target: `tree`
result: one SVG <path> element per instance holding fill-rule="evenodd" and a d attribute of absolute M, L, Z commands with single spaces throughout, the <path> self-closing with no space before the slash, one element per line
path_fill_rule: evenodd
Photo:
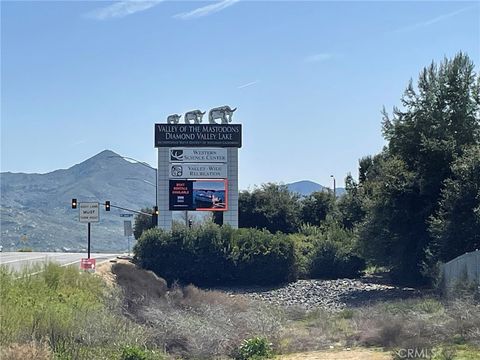
<path fill-rule="evenodd" d="M 133 231 L 135 239 L 138 240 L 142 234 L 144 230 L 146 230 L 154 227 L 153 223 L 152 222 L 152 216 L 143 214 L 136 214 L 134 220 L 134 227 Z M 153 210 L 149 208 L 142 208 L 140 212 L 148 214 L 153 214 Z"/>
<path fill-rule="evenodd" d="M 365 211 L 363 205 L 363 188 L 358 185 L 349 173 L 345 180 L 346 187 L 346 191 L 345 195 L 340 198 L 337 205 L 340 216 L 341 224 L 347 229 L 351 230 L 361 223 L 365 217 Z"/>
<path fill-rule="evenodd" d="M 246 191 L 242 191 L 239 195 L 239 227 L 243 227 L 256 228 L 260 229 L 264 228 L 273 233 L 280 231 L 286 233 L 291 233 L 297 231 L 299 223 L 299 196 L 289 191 L 287 186 L 270 183 L 263 185 L 259 188 L 254 189 L 252 192 Z"/>
<path fill-rule="evenodd" d="M 453 177 L 445 181 L 445 186 L 442 191 L 440 207 L 436 215 L 432 217 L 430 224 L 430 229 L 434 239 L 431 249 L 438 259 L 445 262 L 450 260 L 464 253 L 480 249 L 480 146 L 471 146 L 466 149 L 462 157 L 458 158 L 453 164 L 452 169 Z"/>
<path fill-rule="evenodd" d="M 466 148 L 479 143 L 480 133 L 479 106 L 480 80 L 474 73 L 474 65 L 466 55 L 460 53 L 450 60 L 446 59 L 438 66 L 433 63 L 421 72 L 416 90 L 411 80 L 401 100 L 403 109 L 395 108 L 391 119 L 384 110 L 383 132 L 388 145 L 380 155 L 372 159 L 363 159 L 360 168 L 360 183 L 367 198 L 365 202 L 366 218 L 361 227 L 360 236 L 364 249 L 374 259 L 392 267 L 394 275 L 401 281 L 413 283 L 422 281 L 421 271 L 432 237 L 429 227 L 432 216 L 438 213 L 443 188 L 453 176 L 452 163 L 463 155 Z"/>
<path fill-rule="evenodd" d="M 333 193 L 321 191 L 317 192 L 314 192 L 301 200 L 300 220 L 304 223 L 312 225 L 318 226 L 326 219 L 327 215 L 333 211 L 335 204 Z"/>

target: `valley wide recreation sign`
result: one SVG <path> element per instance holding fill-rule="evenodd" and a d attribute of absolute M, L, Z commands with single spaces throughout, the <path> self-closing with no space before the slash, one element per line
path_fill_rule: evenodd
<path fill-rule="evenodd" d="M 242 132 L 241 124 L 155 124 L 155 147 L 199 147 L 203 146 L 212 147 L 234 147 L 239 148 L 243 145 L 241 136 Z"/>
<path fill-rule="evenodd" d="M 191 163 L 193 164 L 173 163 L 169 163 L 169 178 L 174 179 L 222 179 L 227 178 L 227 164 L 219 163 L 205 164 L 203 163 L 199 164 Z"/>

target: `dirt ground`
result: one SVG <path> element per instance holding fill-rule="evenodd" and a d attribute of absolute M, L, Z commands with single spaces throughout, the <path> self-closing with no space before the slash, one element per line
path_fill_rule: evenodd
<path fill-rule="evenodd" d="M 351 349 L 353 350 L 325 351 L 317 351 L 313 352 L 297 353 L 279 356 L 275 359 L 282 360 L 391 360 L 392 358 L 390 354 L 388 353 L 363 349 Z"/>

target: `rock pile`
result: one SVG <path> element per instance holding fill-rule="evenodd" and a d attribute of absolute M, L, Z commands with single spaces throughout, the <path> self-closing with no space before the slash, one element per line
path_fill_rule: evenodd
<path fill-rule="evenodd" d="M 299 280 L 281 287 L 271 288 L 251 288 L 231 289 L 226 291 L 235 296 L 239 295 L 248 297 L 252 299 L 264 301 L 276 305 L 290 307 L 301 307 L 305 309 L 310 310 L 318 308 L 329 311 L 338 311 L 348 307 L 354 307 L 376 302 L 388 300 L 403 299 L 418 296 L 420 291 L 409 288 L 402 288 L 376 282 L 365 278 L 361 279 L 314 280 Z"/>

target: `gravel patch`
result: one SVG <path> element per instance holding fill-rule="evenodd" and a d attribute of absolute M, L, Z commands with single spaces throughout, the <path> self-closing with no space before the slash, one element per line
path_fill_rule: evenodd
<path fill-rule="evenodd" d="M 386 284 L 380 282 L 374 278 L 363 278 L 357 279 L 315 280 L 301 280 L 278 287 L 272 288 L 258 287 L 221 289 L 234 296 L 244 296 L 254 300 L 264 301 L 274 305 L 285 307 L 300 307 L 307 310 L 321 309 L 328 311 L 339 311 L 346 308 L 362 306 L 381 301 L 396 300 L 417 297 L 423 294 L 419 291 L 411 288 L 404 288 Z"/>

